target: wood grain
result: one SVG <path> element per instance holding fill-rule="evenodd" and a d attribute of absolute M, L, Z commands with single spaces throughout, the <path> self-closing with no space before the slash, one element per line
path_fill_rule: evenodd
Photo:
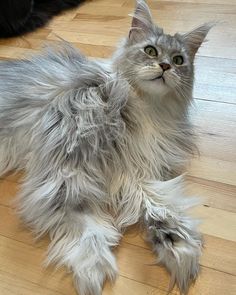
<path fill-rule="evenodd" d="M 190 291 L 190 295 L 236 295 L 236 242 L 236 131 L 236 29 L 236 2 L 232 0 L 149 0 L 148 2 L 158 23 L 171 33 L 177 31 L 184 32 L 206 21 L 216 20 L 221 22 L 209 33 L 209 41 L 202 46 L 196 58 L 196 78 L 194 91 L 195 103 L 190 114 L 200 139 L 198 143 L 200 155 L 192 160 L 186 181 L 186 192 L 190 195 L 198 195 L 202 197 L 202 204 L 194 209 L 192 214 L 203 219 L 200 228 L 204 235 L 205 245 L 201 261 L 202 271 L 200 277 Z M 56 271 L 52 268 L 44 269 L 43 265 L 49 241 L 47 237 L 36 243 L 32 234 L 20 221 L 14 209 L 13 200 L 19 190 L 19 183 L 22 177 L 22 173 L 0 177 L 0 295 L 76 295 L 71 274 L 62 269 Z M 112 53 L 118 40 L 128 32 L 131 19 L 128 15 L 133 10 L 134 0 L 94 0 L 85 2 L 82 6 L 54 18 L 46 27 L 25 36 L 0 41 L 0 59 L 11 59 L 28 56 L 40 51 L 46 43 L 60 42 L 59 37 L 71 42 L 90 57 L 107 57 Z M 155 259 L 142 234 L 138 234 L 139 228 L 134 226 L 127 231 L 120 246 L 115 250 L 121 274 L 114 285 L 106 284 L 103 293 L 105 295 L 165 295 L 168 287 L 169 276 L 164 269 L 153 264 Z M 170 294 L 179 294 L 175 288 Z"/>

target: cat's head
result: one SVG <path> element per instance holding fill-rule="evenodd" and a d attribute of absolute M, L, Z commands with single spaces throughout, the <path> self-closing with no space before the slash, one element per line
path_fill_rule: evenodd
<path fill-rule="evenodd" d="M 173 37 L 164 33 L 162 29 L 154 23 L 149 9 L 144 0 L 137 0 L 136 8 L 133 16 L 131 28 L 128 36 L 125 41 L 119 49 L 115 58 L 117 66 L 122 73 L 129 81 L 132 85 L 147 94 L 161 96 L 171 91 L 173 91 L 183 96 L 192 89 L 193 75 L 193 63 L 195 55 L 201 45 L 212 25 L 205 24 L 185 34 L 180 34 L 176 33 Z"/>

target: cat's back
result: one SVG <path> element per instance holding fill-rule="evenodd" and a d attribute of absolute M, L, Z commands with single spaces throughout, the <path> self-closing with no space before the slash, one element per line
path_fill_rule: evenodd
<path fill-rule="evenodd" d="M 74 88 L 97 86 L 105 80 L 108 74 L 107 70 L 103 67 L 101 63 L 88 59 L 78 50 L 65 42 L 61 42 L 61 44 L 52 47 L 48 47 L 41 53 L 30 58 L 10 61 L 4 61 L 0 62 L 0 100 L 8 99 L 28 99 L 41 100 L 48 99 L 63 92 L 68 91 Z"/>
<path fill-rule="evenodd" d="M 90 95 L 97 86 L 104 83 L 109 79 L 111 75 L 100 62 L 88 59 L 80 52 L 75 48 L 65 42 L 61 42 L 61 44 L 51 47 L 47 47 L 43 52 L 28 59 L 24 59 L 9 61 L 0 61 L 0 130 L 2 126 L 19 126 L 27 124 L 32 125 L 46 113 L 51 111 L 56 114 L 63 104 L 69 107 L 76 102 L 79 109 L 83 98 L 83 92 L 87 93 L 86 97 L 89 101 L 85 103 L 88 108 L 91 104 L 95 109 L 94 98 Z M 70 107 L 74 109 L 76 105 Z"/>

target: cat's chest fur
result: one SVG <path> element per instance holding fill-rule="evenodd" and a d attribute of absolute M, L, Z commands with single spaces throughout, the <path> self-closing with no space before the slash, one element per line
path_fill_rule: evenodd
<path fill-rule="evenodd" d="M 148 105 L 148 103 L 136 97 L 131 97 L 124 109 L 121 113 L 126 124 L 126 129 L 123 137 L 116 143 L 119 149 L 120 157 L 122 162 L 123 172 L 137 179 L 148 179 L 165 180 L 174 176 L 182 172 L 188 160 L 193 148 L 193 140 L 191 132 L 191 125 L 183 113 L 180 121 L 178 113 L 175 115 L 170 112 L 164 113 L 161 108 L 155 110 L 155 107 Z M 176 112 L 180 111 L 176 109 Z"/>

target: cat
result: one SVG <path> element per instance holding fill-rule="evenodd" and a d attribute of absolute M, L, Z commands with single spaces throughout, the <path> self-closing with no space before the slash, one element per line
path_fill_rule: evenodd
<path fill-rule="evenodd" d="M 65 10 L 78 6 L 84 0 L 19 0 L 7 0 L 3 1 L 0 1 L 0 38 L 5 38 L 19 36 L 26 33 L 31 32 L 35 30 L 40 27 L 44 26 L 52 17 L 60 13 Z"/>
<path fill-rule="evenodd" d="M 196 200 L 184 197 L 183 180 L 182 173 L 194 150 L 194 133 L 188 114 L 188 110 L 191 103 L 194 77 L 194 61 L 195 55 L 211 27 L 211 24 L 205 24 L 185 34 L 176 33 L 172 36 L 165 34 L 159 26 L 155 24 L 145 0 L 137 0 L 129 34 L 119 45 L 112 57 L 106 60 L 90 60 L 66 42 L 62 45 L 47 49 L 41 54 L 27 60 L 5 61 L 0 62 L 0 176 L 13 169 L 25 169 L 25 174 L 18 200 L 18 210 L 21 217 L 37 236 L 49 234 L 51 241 L 48 254 L 48 262 L 66 266 L 73 272 L 75 285 L 80 295 L 101 295 L 103 284 L 106 279 L 114 280 L 118 271 L 112 249 L 118 245 L 124 231 L 128 226 L 138 223 L 142 224 L 159 262 L 167 268 L 171 275 L 170 290 L 176 283 L 182 294 L 187 294 L 189 287 L 199 274 L 199 259 L 202 247 L 202 238 L 197 229 L 197 222 L 186 214 L 186 210 L 194 204 Z"/>

